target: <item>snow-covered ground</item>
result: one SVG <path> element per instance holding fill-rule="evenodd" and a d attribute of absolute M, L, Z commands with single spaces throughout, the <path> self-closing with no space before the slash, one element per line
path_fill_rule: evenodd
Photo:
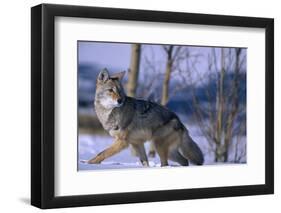
<path fill-rule="evenodd" d="M 78 170 L 88 170 L 107 169 L 130 168 L 142 167 L 142 166 L 138 158 L 131 153 L 131 149 L 128 148 L 113 156 L 105 160 L 100 164 L 87 164 L 82 161 L 88 160 L 95 156 L 100 152 L 111 145 L 113 141 L 112 137 L 106 135 L 88 134 L 80 134 L 78 144 L 78 157 L 79 155 L 78 164 Z M 192 137 L 200 147 L 203 152 L 205 160 L 204 165 L 214 164 L 214 158 L 213 154 L 209 151 L 208 144 L 205 138 L 199 134 L 199 132 L 192 128 L 190 128 L 190 133 Z M 154 158 L 149 158 L 149 167 L 160 167 L 160 161 L 158 155 Z M 171 161 L 170 160 L 169 165 L 174 166 L 180 166 L 176 163 Z M 146 151 L 150 150 L 149 149 L 149 143 L 145 143 Z"/>

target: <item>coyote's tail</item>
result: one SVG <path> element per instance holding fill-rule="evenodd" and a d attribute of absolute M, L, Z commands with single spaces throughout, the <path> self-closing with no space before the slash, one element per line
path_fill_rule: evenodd
<path fill-rule="evenodd" d="M 183 132 L 183 139 L 181 144 L 179 148 L 179 152 L 187 159 L 189 160 L 194 164 L 198 165 L 202 165 L 204 162 L 204 157 L 202 152 L 198 145 L 196 144 L 190 136 L 187 130 Z"/>

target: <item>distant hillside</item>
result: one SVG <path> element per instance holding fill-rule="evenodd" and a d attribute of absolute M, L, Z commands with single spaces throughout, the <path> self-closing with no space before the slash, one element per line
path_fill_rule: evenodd
<path fill-rule="evenodd" d="M 180 91 L 175 95 L 173 96 L 167 104 L 167 107 L 176 112 L 184 113 L 185 114 L 189 114 L 193 112 L 193 91 L 200 105 L 201 104 L 209 104 L 210 102 L 214 105 L 216 101 L 217 85 L 217 81 L 214 77 L 210 75 L 208 83 L 200 86 L 194 89 L 189 86 L 188 86 L 184 89 Z M 246 103 L 246 72 L 245 74 L 244 72 L 240 74 L 239 81 L 239 100 L 240 104 L 245 105 Z M 229 94 L 232 85 L 231 81 L 232 82 L 234 75 L 234 74 L 230 72 L 226 74 L 225 79 L 224 86 L 226 94 Z M 185 106 L 184 108 L 182 107 Z"/>

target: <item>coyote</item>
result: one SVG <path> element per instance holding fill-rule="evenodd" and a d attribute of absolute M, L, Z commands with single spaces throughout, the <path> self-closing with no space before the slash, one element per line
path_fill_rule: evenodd
<path fill-rule="evenodd" d="M 200 149 L 190 136 L 187 129 L 181 122 L 177 115 L 165 107 L 150 101 L 141 100 L 126 96 L 123 88 L 121 82 L 125 72 L 121 72 L 110 76 L 107 69 L 103 69 L 99 74 L 97 78 L 95 99 L 94 103 L 96 113 L 103 127 L 114 139 L 114 143 L 109 147 L 87 162 L 91 164 L 97 164 L 126 148 L 130 145 L 135 151 L 143 166 L 149 166 L 148 159 L 145 151 L 144 144 L 147 141 L 152 141 L 160 158 L 161 166 L 168 166 L 168 159 L 176 162 L 184 166 L 188 166 L 190 160 L 193 164 L 202 165 L 204 161 L 203 155 Z"/>

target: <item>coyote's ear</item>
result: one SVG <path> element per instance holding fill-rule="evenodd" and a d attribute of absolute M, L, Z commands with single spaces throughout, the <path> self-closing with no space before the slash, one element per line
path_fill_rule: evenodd
<path fill-rule="evenodd" d="M 122 81 L 123 78 L 126 72 L 127 71 L 121 71 L 123 72 L 116 73 L 109 77 L 113 79 L 119 79 L 117 80 Z"/>
<path fill-rule="evenodd" d="M 109 78 L 109 74 L 107 69 L 105 68 L 101 71 L 100 72 L 98 76 L 98 82 L 106 82 Z"/>

